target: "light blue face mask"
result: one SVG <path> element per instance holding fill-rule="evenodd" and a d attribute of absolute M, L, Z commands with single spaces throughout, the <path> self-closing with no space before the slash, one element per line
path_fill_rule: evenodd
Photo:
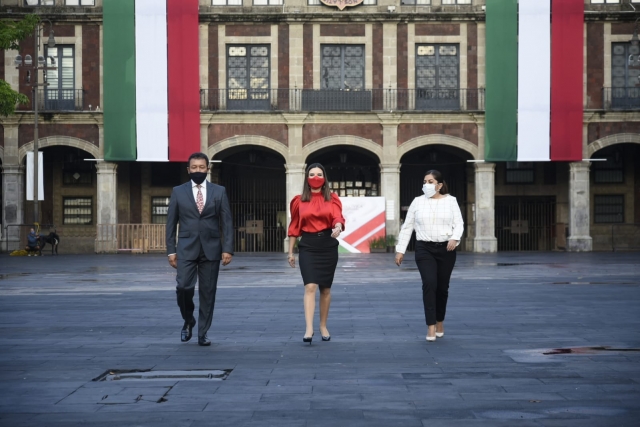
<path fill-rule="evenodd" d="M 424 184 L 422 188 L 422 189 L 424 193 L 427 198 L 430 198 L 436 194 L 435 184 Z"/>

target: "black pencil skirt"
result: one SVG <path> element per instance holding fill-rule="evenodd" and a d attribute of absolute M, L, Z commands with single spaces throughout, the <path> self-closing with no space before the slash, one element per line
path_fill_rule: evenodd
<path fill-rule="evenodd" d="M 302 237 L 298 244 L 299 254 L 299 263 L 304 284 L 314 283 L 323 288 L 330 288 L 332 284 L 338 260 L 338 249 L 339 243 L 337 239 L 331 237 L 332 230 L 328 229 L 318 233 L 309 233 L 303 232 Z"/>

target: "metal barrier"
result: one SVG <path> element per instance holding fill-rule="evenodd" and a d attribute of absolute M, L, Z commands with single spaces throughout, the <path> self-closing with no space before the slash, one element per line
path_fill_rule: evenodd
<path fill-rule="evenodd" d="M 33 224 L 9 224 L 4 227 L 5 243 L 5 250 L 10 253 L 16 250 L 24 249 L 27 245 L 27 236 L 29 233 L 31 228 L 38 228 Z M 39 235 L 44 236 L 48 235 L 50 231 L 54 231 L 56 227 L 52 224 L 40 224 Z M 60 234 L 57 230 L 56 234 Z"/>
<path fill-rule="evenodd" d="M 96 253 L 125 252 L 138 253 L 161 252 L 166 251 L 166 224 L 97 224 L 96 247 Z"/>

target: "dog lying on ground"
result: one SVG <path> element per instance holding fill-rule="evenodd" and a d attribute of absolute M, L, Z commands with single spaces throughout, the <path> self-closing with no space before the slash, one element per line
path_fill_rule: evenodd
<path fill-rule="evenodd" d="M 56 234 L 56 230 L 50 232 L 47 236 L 42 236 L 40 237 L 41 245 L 40 244 L 41 251 L 45 248 L 46 244 L 50 244 L 52 246 L 51 250 L 52 254 L 58 255 L 58 247 L 60 239 L 58 235 Z"/>

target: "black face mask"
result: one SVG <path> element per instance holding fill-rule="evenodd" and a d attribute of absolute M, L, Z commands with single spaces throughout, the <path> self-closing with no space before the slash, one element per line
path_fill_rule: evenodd
<path fill-rule="evenodd" d="M 198 185 L 205 181 L 207 174 L 206 172 L 190 172 L 189 175 L 190 179 Z"/>

